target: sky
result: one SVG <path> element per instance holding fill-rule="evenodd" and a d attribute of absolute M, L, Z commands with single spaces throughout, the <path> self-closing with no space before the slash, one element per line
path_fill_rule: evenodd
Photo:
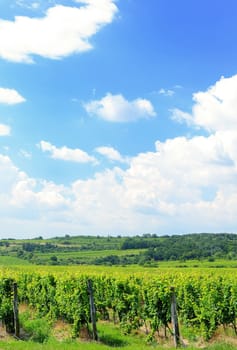
<path fill-rule="evenodd" d="M 140 235 L 146 233 L 155 233 L 159 235 L 204 232 L 237 232 L 237 48 L 236 44 L 237 22 L 237 0 L 178 0 L 2 0 L 0 6 L 0 221 L 1 225 L 0 238 L 32 238 L 40 235 L 46 238 L 67 235 Z"/>

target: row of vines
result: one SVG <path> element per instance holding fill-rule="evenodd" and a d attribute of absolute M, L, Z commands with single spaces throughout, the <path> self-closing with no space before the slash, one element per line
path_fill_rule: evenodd
<path fill-rule="evenodd" d="M 149 332 L 151 336 L 163 329 L 169 329 L 171 317 L 170 312 L 171 286 L 175 287 L 179 319 L 186 326 L 195 327 L 205 339 L 209 339 L 213 334 L 219 325 L 231 326 L 236 330 L 237 304 L 237 281 L 232 274 L 221 275 L 216 273 L 191 275 L 183 273 L 175 274 L 170 273 L 162 274 L 154 278 L 132 276 L 128 277 L 114 277 L 107 275 L 96 275 L 92 276 L 82 275 L 74 276 L 43 275 L 36 273 L 20 273 L 14 277 L 18 284 L 19 302 L 26 304 L 35 309 L 39 316 L 46 317 L 50 320 L 62 319 L 73 325 L 73 332 L 76 337 L 82 327 L 89 326 L 90 320 L 90 313 L 87 284 L 88 278 L 92 278 L 93 284 L 95 305 L 98 319 L 111 320 L 119 324 L 125 333 L 143 327 Z M 13 279 L 3 275 L 0 280 L 0 319 L 8 325 L 12 314 L 12 287 Z"/>

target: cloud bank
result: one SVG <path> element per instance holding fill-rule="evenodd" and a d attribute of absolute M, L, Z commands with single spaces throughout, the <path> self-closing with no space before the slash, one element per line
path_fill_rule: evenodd
<path fill-rule="evenodd" d="M 24 223 L 24 233 L 34 232 L 51 235 L 70 233 L 81 234 L 136 234 L 148 232 L 163 233 L 210 232 L 237 232 L 237 129 L 233 127 L 236 121 L 234 106 L 237 95 L 237 89 L 233 89 L 237 77 L 229 78 L 223 78 L 205 91 L 195 94 L 194 103 L 190 119 L 194 125 L 210 130 L 209 136 L 178 137 L 161 142 L 157 140 L 154 151 L 141 153 L 131 158 L 125 170 L 118 166 L 98 172 L 91 178 L 84 180 L 79 178 L 68 186 L 58 185 L 47 181 L 32 179 L 14 165 L 10 158 L 0 155 L 0 216 L 6 232 L 16 232 L 20 222 Z M 67 158 L 67 148 L 63 151 L 50 144 L 41 142 L 41 148 L 55 157 Z M 111 147 L 102 147 L 96 150 L 102 155 L 112 160 L 121 161 L 121 154 Z M 227 91 L 231 91 L 231 98 Z M 204 118 L 202 111 L 206 113 Z"/>

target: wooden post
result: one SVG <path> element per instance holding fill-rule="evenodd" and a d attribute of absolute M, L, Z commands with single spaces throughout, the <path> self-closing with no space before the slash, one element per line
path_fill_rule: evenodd
<path fill-rule="evenodd" d="M 175 292 L 175 288 L 173 287 L 171 287 L 171 293 L 172 291 L 171 300 L 171 317 L 173 328 L 174 343 L 175 347 L 177 347 L 181 345 L 179 327 L 178 323 L 177 308 Z"/>
<path fill-rule="evenodd" d="M 13 284 L 13 304 L 14 322 L 14 329 L 15 333 L 14 334 L 16 338 L 19 338 L 20 334 L 19 316 L 18 309 L 18 299 L 17 284 L 15 281 Z"/>
<path fill-rule="evenodd" d="M 92 334 L 93 340 L 97 341 L 98 340 L 98 336 L 96 324 L 96 311 L 94 302 L 93 289 L 92 281 L 90 278 L 88 281 L 88 288 L 90 304 L 90 311 L 92 326 Z"/>

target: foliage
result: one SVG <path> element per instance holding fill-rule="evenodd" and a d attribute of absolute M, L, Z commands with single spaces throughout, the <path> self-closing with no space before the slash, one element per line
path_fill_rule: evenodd
<path fill-rule="evenodd" d="M 7 332 L 12 333 L 14 332 L 14 317 L 12 303 L 12 296 L 13 280 L 10 278 L 2 278 L 0 281 L 0 318 L 2 322 L 6 327 Z"/>
<path fill-rule="evenodd" d="M 27 335 L 32 341 L 42 343 L 46 342 L 49 338 L 51 332 L 49 323 L 46 319 L 42 318 L 32 318 L 29 312 L 24 312 L 26 313 L 21 314 L 21 322 L 22 328 L 23 328 Z"/>
<path fill-rule="evenodd" d="M 0 255 L 9 256 L 18 260 L 40 265 L 44 264 L 59 265 L 87 264 L 104 265 L 128 265 L 132 264 L 149 265 L 153 265 L 158 262 L 179 260 L 185 262 L 192 259 L 205 259 L 212 263 L 217 259 L 224 258 L 232 260 L 237 259 L 237 236 L 234 234 L 220 233 L 222 234 L 212 234 L 203 233 L 199 234 L 174 235 L 170 236 L 158 236 L 154 234 L 145 234 L 141 236 L 129 237 L 122 237 L 78 236 L 72 237 L 67 235 L 50 239 L 43 239 L 41 236 L 34 239 L 23 240 L 5 239 L 0 241 Z"/>
<path fill-rule="evenodd" d="M 155 276 L 151 274 L 145 275 L 115 275 L 93 273 L 75 274 L 65 273 L 65 267 L 63 274 L 34 272 L 26 273 L 9 270 L 3 271 L 0 280 L 0 317 L 4 322 L 12 318 L 12 297 L 11 286 L 13 277 L 18 283 L 19 301 L 27 304 L 37 312 L 37 318 L 45 318 L 52 321 L 58 319 L 62 319 L 73 326 L 73 335 L 77 337 L 83 326 L 89 329 L 90 315 L 87 282 L 90 277 L 93 281 L 94 295 L 98 319 L 113 320 L 126 334 L 144 327 L 150 332 L 151 337 L 162 330 L 168 330 L 170 322 L 170 308 L 171 286 L 175 286 L 180 321 L 188 327 L 195 328 L 206 339 L 210 339 L 219 325 L 231 326 L 236 332 L 237 304 L 237 281 L 232 270 L 216 270 L 208 269 L 204 272 L 194 270 L 184 271 L 163 271 Z"/>

